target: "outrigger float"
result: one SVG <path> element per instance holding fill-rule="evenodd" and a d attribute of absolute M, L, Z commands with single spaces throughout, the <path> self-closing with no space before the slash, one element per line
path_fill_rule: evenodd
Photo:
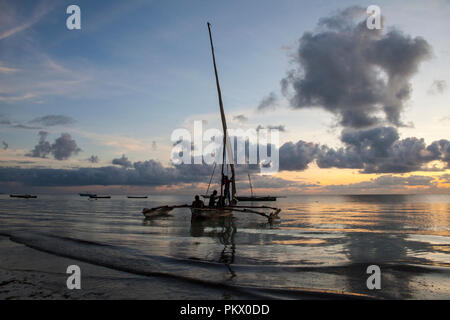
<path fill-rule="evenodd" d="M 227 131 L 227 127 L 218 75 L 215 58 L 214 49 L 211 31 L 211 23 L 207 23 L 209 33 L 212 56 L 217 88 L 220 111 L 221 118 L 224 135 L 223 136 L 223 159 L 221 166 L 222 179 L 220 195 L 217 199 L 222 199 L 224 205 L 211 207 L 195 207 L 189 204 L 177 205 L 167 205 L 151 208 L 144 208 L 142 212 L 146 218 L 151 218 L 157 216 L 169 215 L 172 210 L 179 208 L 190 208 L 192 215 L 192 219 L 208 219 L 232 215 L 233 212 L 252 213 L 265 217 L 270 221 L 279 217 L 280 209 L 275 207 L 265 206 L 255 206 L 237 205 L 240 197 L 236 197 L 235 170 L 233 160 L 233 154 Z M 223 183 L 225 175 L 224 173 L 225 165 L 226 153 L 228 153 L 230 161 L 230 165 L 231 175 L 230 181 L 231 187 L 231 199 L 225 205 L 225 199 L 228 195 L 226 191 L 224 194 L 224 187 L 230 189 Z M 247 198 L 241 201 L 248 201 Z"/>

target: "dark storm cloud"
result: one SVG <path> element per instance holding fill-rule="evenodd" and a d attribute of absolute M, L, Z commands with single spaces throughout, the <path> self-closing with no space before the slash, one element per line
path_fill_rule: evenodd
<path fill-rule="evenodd" d="M 75 122 L 75 120 L 70 117 L 62 115 L 46 115 L 48 116 L 38 117 L 28 122 L 31 123 L 35 123 L 40 124 L 45 126 L 49 126 L 64 125 L 71 124 Z"/>
<path fill-rule="evenodd" d="M 385 34 L 380 30 L 370 30 L 366 28 L 365 9 L 352 7 L 330 17 L 319 20 L 319 32 L 313 33 L 307 32 L 301 37 L 294 61 L 296 68 L 289 71 L 286 77 L 281 81 L 282 91 L 289 100 L 293 108 L 319 107 L 331 112 L 337 116 L 341 125 L 345 127 L 360 128 L 372 126 L 387 121 L 396 126 L 402 125 L 400 117 L 405 101 L 409 98 L 411 91 L 410 78 L 414 75 L 420 63 L 430 55 L 431 49 L 428 43 L 420 37 L 413 38 L 395 29 Z M 385 114 L 384 120 L 377 115 L 381 112 Z M 361 17 L 360 23 L 355 22 L 356 17 Z"/>
<path fill-rule="evenodd" d="M 289 142 L 282 145 L 279 150 L 279 166 L 280 170 L 298 171 L 305 170 L 308 166 L 316 157 L 319 151 L 319 146 L 313 143 L 308 143 L 300 140 L 296 143 Z"/>
<path fill-rule="evenodd" d="M 66 133 L 62 133 L 60 137 L 56 139 L 54 143 L 51 146 L 51 152 L 56 160 L 64 160 L 80 152 L 81 150 L 77 145 L 75 140 L 73 140 L 70 134 Z"/>
<path fill-rule="evenodd" d="M 146 185 L 150 186 L 171 185 L 181 183 L 206 182 L 212 171 L 212 166 L 192 165 L 184 165 L 177 167 L 165 167 L 159 162 L 152 160 L 147 161 L 140 161 L 133 164 L 131 169 L 113 166 L 94 168 L 62 169 L 24 168 L 10 167 L 0 167 L 0 182 L 15 182 L 33 186 L 71 186 L 94 185 Z"/>
<path fill-rule="evenodd" d="M 88 158 L 87 161 L 93 163 L 98 163 L 99 161 L 99 157 L 95 155 L 90 155 L 92 156 Z"/>
<path fill-rule="evenodd" d="M 258 110 L 266 110 L 275 108 L 277 104 L 278 98 L 276 94 L 272 92 L 260 102 L 258 106 Z"/>
<path fill-rule="evenodd" d="M 132 166 L 131 160 L 130 162 L 127 157 L 123 154 L 121 158 L 116 158 L 112 160 L 112 164 L 121 166 L 122 167 L 127 168 L 131 168 Z"/>
<path fill-rule="evenodd" d="M 400 140 L 396 127 L 380 127 L 365 130 L 344 130 L 341 136 L 341 140 L 347 146 L 338 149 L 330 148 L 326 146 L 322 146 L 317 156 L 317 163 L 319 167 L 324 168 L 336 167 L 337 168 L 347 168 L 362 169 L 362 173 L 402 173 L 422 170 L 425 165 L 431 161 L 439 160 L 445 162 L 448 168 L 450 164 L 450 142 L 447 140 L 442 140 L 436 141 L 427 146 L 422 138 L 411 137 Z"/>
<path fill-rule="evenodd" d="M 55 159 L 59 160 L 63 160 L 67 159 L 81 151 L 81 149 L 77 146 L 76 141 L 72 139 L 71 135 L 67 133 L 62 133 L 60 137 L 56 139 L 54 143 L 50 144 L 47 140 L 48 132 L 44 131 L 40 131 L 39 134 L 40 138 L 38 143 L 31 152 L 25 155 L 32 157 L 45 158 L 51 153 Z"/>

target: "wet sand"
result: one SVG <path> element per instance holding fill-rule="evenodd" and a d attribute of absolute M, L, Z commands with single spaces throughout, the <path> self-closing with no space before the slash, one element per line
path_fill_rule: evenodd
<path fill-rule="evenodd" d="M 36 250 L 10 240 L 6 237 L 0 235 L 0 286 L 0 300 L 21 299 L 48 299 L 52 300 L 69 299 L 197 299 L 248 299 L 253 297 L 233 292 L 207 288 L 189 283 L 185 283 L 168 278 L 140 276 L 57 256 Z M 68 265 L 78 265 L 81 270 L 81 290 L 68 290 L 66 284 L 67 277 L 66 270 Z"/>
<path fill-rule="evenodd" d="M 149 299 L 212 300 L 277 298 L 306 299 L 348 299 L 369 298 L 363 295 L 342 295 L 324 290 L 313 290 L 309 292 L 296 292 L 294 296 L 282 290 L 266 290 L 264 296 L 248 291 L 222 287 L 210 287 L 203 285 L 166 277 L 137 275 L 58 256 L 30 248 L 25 245 L 11 241 L 7 236 L 0 236 L 0 300 L 21 299 L 31 300 L 36 299 L 54 300 L 67 299 L 84 299 L 88 300 L 105 299 Z M 449 280 L 446 275 L 440 275 L 433 273 L 429 275 L 424 274 L 411 268 L 408 272 L 416 278 L 415 285 L 409 299 L 450 299 L 447 289 Z M 68 290 L 66 284 L 67 277 L 66 270 L 69 265 L 78 265 L 81 269 L 81 290 Z M 395 270 L 391 270 L 385 279 L 394 276 Z M 352 268 L 348 267 L 348 272 L 352 273 Z"/>

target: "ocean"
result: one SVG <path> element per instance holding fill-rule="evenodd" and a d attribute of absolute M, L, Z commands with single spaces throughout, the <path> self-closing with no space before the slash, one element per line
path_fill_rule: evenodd
<path fill-rule="evenodd" d="M 184 196 L 150 195 L 148 199 L 129 199 L 124 195 L 113 195 L 111 199 L 90 200 L 78 195 L 38 195 L 38 199 L 18 199 L 0 194 L 0 234 L 16 244 L 26 245 L 27 250 L 8 249 L 7 255 L 12 255 L 7 268 L 25 270 L 32 275 L 33 266 L 44 263 L 40 254 L 30 254 L 31 250 L 45 252 L 46 261 L 54 256 L 102 268 L 82 271 L 82 275 L 91 279 L 83 288 L 79 298 L 102 298 L 116 297 L 115 290 L 120 290 L 121 297 L 170 299 L 187 298 L 237 299 L 241 298 L 274 299 L 323 298 L 445 299 L 450 299 L 450 195 L 397 195 L 293 196 L 261 204 L 281 207 L 280 219 L 270 222 L 258 215 L 238 212 L 230 216 L 202 222 L 191 221 L 191 213 L 187 208 L 173 210 L 169 216 L 144 219 L 142 209 L 166 204 L 189 203 L 194 199 Z M 381 288 L 369 289 L 366 281 L 371 275 L 366 269 L 372 265 L 379 266 L 381 277 Z M 66 290 L 64 279 L 66 265 L 61 265 L 54 282 L 61 283 L 61 290 Z M 126 276 L 120 278 L 99 270 L 117 271 Z M 155 282 L 163 283 L 167 290 L 159 292 Z M 147 278 L 153 285 L 143 286 Z M 100 277 L 103 285 L 97 286 Z M 45 274 L 51 280 L 53 274 Z"/>

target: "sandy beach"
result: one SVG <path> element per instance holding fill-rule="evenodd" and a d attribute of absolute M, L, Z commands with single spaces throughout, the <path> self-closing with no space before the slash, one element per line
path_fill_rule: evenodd
<path fill-rule="evenodd" d="M 147 277 L 130 274 L 42 252 L 14 242 L 3 236 L 0 236 L 0 294 L 0 300 L 23 299 L 27 300 L 34 299 L 47 299 L 51 300 L 72 299 L 180 299 L 242 299 L 250 297 L 221 290 L 212 290 L 189 283 L 180 282 L 176 280 L 157 277 Z M 67 266 L 76 264 L 82 269 L 82 288 L 78 290 L 68 290 L 66 284 L 66 280 L 69 275 L 65 273 Z"/>

